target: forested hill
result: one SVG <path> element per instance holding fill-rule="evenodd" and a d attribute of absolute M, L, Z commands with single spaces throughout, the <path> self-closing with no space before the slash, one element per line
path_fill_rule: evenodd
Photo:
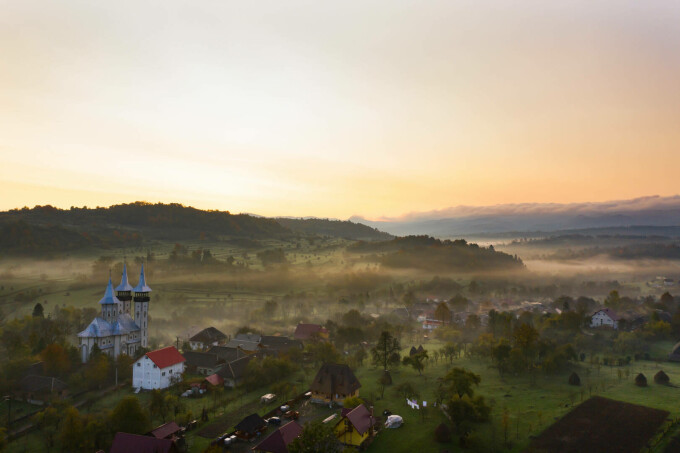
<path fill-rule="evenodd" d="M 278 218 L 274 218 L 279 224 L 296 232 L 304 234 L 312 234 L 326 236 L 339 237 L 352 240 L 375 241 L 382 241 L 392 239 L 394 236 L 363 224 L 347 221 L 324 219 Z"/>
<path fill-rule="evenodd" d="M 469 243 L 462 239 L 454 240 L 441 240 L 426 236 L 405 236 L 388 241 L 374 242 L 359 242 L 347 248 L 349 252 L 368 254 L 373 259 L 377 258 L 383 266 L 393 268 L 413 268 L 432 271 L 472 272 L 489 271 L 511 271 L 524 269 L 524 264 L 519 257 L 496 251 L 491 245 L 488 248 Z"/>
<path fill-rule="evenodd" d="M 292 240 L 301 235 L 318 235 L 370 241 L 390 239 L 392 236 L 361 224 L 323 219 L 272 219 L 244 214 L 232 214 L 227 211 L 207 211 L 175 204 L 135 202 L 107 207 L 59 209 L 48 205 L 0 212 L 0 255 L 17 255 L 46 256 L 64 252 L 72 252 L 94 248 L 115 248 L 139 246 L 154 241 L 176 241 L 211 240 L 248 241 L 266 239 Z"/>
<path fill-rule="evenodd" d="M 296 234 L 274 220 L 242 214 L 232 214 L 226 211 L 206 211 L 175 204 L 154 204 L 137 202 L 128 204 L 115 205 L 108 208 L 73 208 L 66 210 L 58 209 L 51 206 L 41 206 L 0 212 L 0 252 L 10 254 L 49 254 L 55 252 L 71 251 L 89 247 L 121 247 L 138 245 L 145 241 L 184 240 L 235 238 L 263 239 L 292 237 Z"/>

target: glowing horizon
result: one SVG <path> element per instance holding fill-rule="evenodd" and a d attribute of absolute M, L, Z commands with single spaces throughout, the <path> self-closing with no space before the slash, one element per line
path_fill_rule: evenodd
<path fill-rule="evenodd" d="M 181 203 L 197 207 L 272 216 L 363 217 L 374 219 L 463 205 L 487 206 L 520 202 L 594 202 L 680 193 L 676 172 L 680 165 L 680 26 L 680 3 L 669 1 L 544 2 L 535 0 L 510 5 L 498 0 L 483 2 L 345 2 L 334 4 L 301 1 L 244 3 L 215 1 L 196 3 L 173 0 L 164 3 L 0 0 L 0 195 L 0 209 L 49 204 L 59 207 L 108 205 L 142 200 Z"/>

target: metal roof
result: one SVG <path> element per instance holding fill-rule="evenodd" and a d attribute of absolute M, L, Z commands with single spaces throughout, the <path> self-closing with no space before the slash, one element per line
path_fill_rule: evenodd
<path fill-rule="evenodd" d="M 144 355 L 154 362 L 161 369 L 180 363 L 187 361 L 179 352 L 174 346 L 170 346 L 164 348 L 149 352 Z"/>
<path fill-rule="evenodd" d="M 124 265 L 122 273 L 121 283 L 114 289 L 117 291 L 132 291 L 133 287 L 129 284 L 126 265 L 124 262 Z"/>
<path fill-rule="evenodd" d="M 112 330 L 114 335 L 119 335 L 131 333 L 131 332 L 140 330 L 140 328 L 128 313 L 123 313 L 117 317 L 116 321 L 112 324 Z"/>
<path fill-rule="evenodd" d="M 152 291 L 152 289 L 148 286 L 147 286 L 145 278 L 144 265 L 142 264 L 140 275 L 139 284 L 135 287 L 134 287 L 133 291 L 139 293 L 147 293 Z"/>
<path fill-rule="evenodd" d="M 96 317 L 83 331 L 78 334 L 78 337 L 96 337 L 94 338 L 111 336 L 113 332 L 113 329 L 111 325 L 101 317 Z"/>
<path fill-rule="evenodd" d="M 113 288 L 111 278 L 109 278 L 109 281 L 105 291 L 104 297 L 98 302 L 103 305 L 106 304 L 106 305 L 113 304 L 121 304 L 120 300 L 115 297 L 113 293 Z"/>

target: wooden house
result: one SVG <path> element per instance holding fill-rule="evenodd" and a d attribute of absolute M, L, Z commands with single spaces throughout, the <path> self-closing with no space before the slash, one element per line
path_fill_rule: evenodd
<path fill-rule="evenodd" d="M 351 410 L 343 410 L 343 415 L 334 428 L 335 433 L 339 441 L 346 446 L 358 447 L 373 434 L 373 428 L 375 424 L 375 420 L 371 412 L 362 404 Z"/>
<path fill-rule="evenodd" d="M 327 364 L 323 365 L 316 375 L 310 387 L 312 394 L 311 398 L 313 402 L 326 403 L 336 403 L 341 404 L 344 399 L 351 397 L 355 397 L 359 395 L 360 383 L 348 365 L 340 364 Z"/>

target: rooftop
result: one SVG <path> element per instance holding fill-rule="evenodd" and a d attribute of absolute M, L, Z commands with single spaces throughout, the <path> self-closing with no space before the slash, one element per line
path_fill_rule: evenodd
<path fill-rule="evenodd" d="M 179 352 L 174 346 L 170 346 L 164 348 L 149 352 L 144 355 L 152 360 L 160 369 L 164 368 L 180 363 L 187 361 Z"/>

